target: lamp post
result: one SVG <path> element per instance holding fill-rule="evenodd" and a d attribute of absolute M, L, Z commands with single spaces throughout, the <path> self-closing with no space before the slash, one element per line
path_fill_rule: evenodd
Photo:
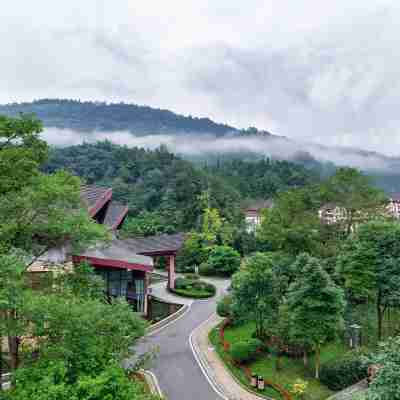
<path fill-rule="evenodd" d="M 356 349 L 361 346 L 361 326 L 357 324 L 354 324 L 349 327 L 350 329 L 350 347 Z"/>

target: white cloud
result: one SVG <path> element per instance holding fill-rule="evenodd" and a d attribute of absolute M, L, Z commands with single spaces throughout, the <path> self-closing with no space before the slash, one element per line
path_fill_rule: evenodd
<path fill-rule="evenodd" d="M 80 144 L 84 142 L 91 143 L 108 140 L 115 144 L 150 149 L 155 149 L 164 144 L 169 150 L 185 157 L 201 156 L 207 154 L 219 155 L 224 154 L 254 154 L 271 157 L 278 159 L 297 159 L 299 155 L 307 153 L 317 160 L 324 162 L 332 162 L 339 166 L 350 166 L 367 170 L 379 170 L 391 173 L 396 161 L 374 154 L 366 154 L 343 148 L 330 148 L 310 143 L 300 143 L 282 138 L 241 137 L 233 136 L 216 137 L 212 135 L 158 135 L 135 136 L 130 132 L 124 131 L 102 132 L 91 132 L 83 133 L 66 129 L 46 128 L 42 136 L 49 144 L 61 147 Z"/>
<path fill-rule="evenodd" d="M 331 2 L 312 0 L 293 1 L 251 0 L 245 2 L 219 1 L 193 1 L 120 0 L 116 1 L 94 0 L 60 2 L 49 0 L 24 1 L 14 0 L 3 5 L 0 17 L 0 45 L 2 52 L 0 91 L 0 103 L 44 97 L 63 97 L 111 101 L 126 101 L 169 108 L 181 113 L 204 116 L 243 127 L 253 125 L 301 140 L 312 140 L 322 143 L 354 145 L 395 154 L 400 154 L 398 114 L 400 53 L 398 46 L 400 8 L 391 0 L 338 0 Z"/>

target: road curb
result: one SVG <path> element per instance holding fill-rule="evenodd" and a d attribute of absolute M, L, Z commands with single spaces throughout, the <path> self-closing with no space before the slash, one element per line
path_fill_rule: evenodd
<path fill-rule="evenodd" d="M 212 369 L 209 364 L 206 358 L 196 342 L 195 337 L 198 331 L 213 318 L 214 318 L 218 315 L 214 313 L 205 321 L 192 331 L 189 340 L 191 348 L 197 363 L 199 364 L 200 368 L 208 381 L 216 393 L 224 400 L 242 400 L 239 396 L 226 393 L 226 391 L 223 386 L 224 385 L 219 384 Z M 217 352 L 216 355 L 222 364 L 224 368 L 228 373 L 233 381 L 245 391 L 251 395 L 256 399 L 263 400 L 274 400 L 267 396 L 261 396 L 257 393 L 251 390 L 242 384 L 232 373 L 224 364 L 224 363 Z M 207 331 L 207 337 L 211 330 L 215 328 L 218 324 L 218 321 L 212 328 Z M 223 319 L 221 317 L 221 322 Z"/>
<path fill-rule="evenodd" d="M 147 329 L 145 337 L 146 336 L 150 336 L 161 331 L 169 326 L 173 323 L 177 321 L 181 318 L 186 315 L 186 313 L 190 310 L 191 306 L 191 304 L 185 304 L 178 310 L 174 313 L 160 321 L 152 325 Z"/>
<path fill-rule="evenodd" d="M 161 389 L 157 378 L 155 374 L 152 372 L 148 370 L 140 370 L 140 372 L 144 377 L 149 387 L 152 394 L 158 396 L 164 400 L 164 396 Z"/>
<path fill-rule="evenodd" d="M 194 338 L 198 330 L 200 330 L 202 327 L 204 325 L 210 321 L 210 319 L 214 318 L 216 314 L 214 312 L 209 318 L 204 321 L 197 327 L 192 331 L 189 338 L 189 342 L 191 349 L 196 361 L 205 377 L 215 392 L 224 400 L 240 400 L 232 397 L 228 397 L 224 392 L 224 390 L 218 383 L 207 361 L 203 355 L 196 342 Z"/>

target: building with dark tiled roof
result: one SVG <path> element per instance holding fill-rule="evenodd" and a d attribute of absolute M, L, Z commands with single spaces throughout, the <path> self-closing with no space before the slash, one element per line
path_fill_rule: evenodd
<path fill-rule="evenodd" d="M 147 313 L 149 273 L 153 271 L 153 257 L 163 256 L 168 258 L 168 286 L 173 288 L 175 279 L 175 258 L 176 254 L 182 246 L 184 241 L 184 235 L 178 235 L 163 235 L 151 237 L 121 240 L 114 238 L 110 243 L 100 244 L 74 255 L 71 254 L 71 249 L 66 245 L 47 251 L 41 258 L 31 265 L 29 271 L 36 274 L 54 272 L 54 266 L 61 266 L 65 270 L 71 271 L 73 267 L 83 261 L 87 262 L 93 266 L 95 270 L 104 280 L 104 291 L 108 297 L 125 297 L 135 310 L 144 314 Z M 97 223 L 105 225 L 116 235 L 116 231 L 121 227 L 128 213 L 128 207 L 112 199 L 112 189 L 90 185 L 81 187 L 81 201 L 87 208 L 90 215 Z"/>
<path fill-rule="evenodd" d="M 118 229 L 122 224 L 128 212 L 128 207 L 113 200 L 112 197 L 112 189 L 90 185 L 86 185 L 81 187 L 81 201 L 87 206 L 89 214 L 99 223 L 106 225 L 114 230 Z"/>

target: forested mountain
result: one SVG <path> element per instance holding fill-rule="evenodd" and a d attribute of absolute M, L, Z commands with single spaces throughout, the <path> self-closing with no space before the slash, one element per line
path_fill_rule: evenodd
<path fill-rule="evenodd" d="M 285 161 L 272 160 L 268 158 L 264 158 L 257 161 L 250 162 L 239 159 L 227 160 L 221 160 L 212 166 L 207 166 L 205 169 L 208 173 L 219 177 L 238 191 L 244 199 L 246 197 L 253 199 L 266 199 L 274 196 L 277 192 L 284 191 L 290 188 L 304 186 L 319 180 L 319 173 L 314 169 L 307 169 L 291 162 Z"/>
<path fill-rule="evenodd" d="M 253 161 L 261 161 L 267 159 L 288 160 L 317 172 L 322 176 L 328 176 L 334 172 L 337 166 L 349 166 L 359 168 L 375 178 L 377 185 L 389 193 L 400 192 L 400 158 L 386 156 L 378 153 L 349 148 L 337 148 L 309 143 L 298 142 L 251 127 L 243 130 L 224 124 L 216 123 L 209 119 L 178 115 L 170 111 L 124 103 L 112 104 L 97 102 L 84 102 L 73 100 L 44 99 L 28 103 L 16 103 L 0 106 L 0 114 L 16 116 L 20 113 L 33 113 L 43 121 L 45 139 L 52 145 L 67 145 L 85 142 L 93 143 L 104 139 L 133 146 L 153 148 L 165 143 L 170 151 L 180 155 L 184 158 L 203 166 L 205 162 L 215 167 L 222 162 L 238 160 Z M 230 172 L 224 177 L 229 181 Z"/>
<path fill-rule="evenodd" d="M 210 193 L 210 205 L 219 209 L 223 217 L 232 222 L 238 223 L 241 219 L 241 207 L 245 199 L 271 198 L 279 191 L 317 181 L 318 175 L 298 165 L 285 161 L 262 160 L 255 162 L 247 162 L 238 160 L 222 161 L 214 166 L 197 166 L 171 153 L 164 146 L 152 151 L 133 147 L 119 146 L 107 141 L 94 144 L 85 144 L 63 148 L 54 148 L 45 169 L 49 172 L 59 169 L 66 169 L 85 179 L 88 183 L 113 187 L 114 198 L 128 203 L 131 215 L 137 215 L 145 211 L 158 213 L 170 225 L 179 229 L 189 229 L 196 225 L 202 207 L 199 201 L 199 195 L 207 189 Z"/>
<path fill-rule="evenodd" d="M 0 114 L 15 116 L 21 113 L 34 113 L 43 123 L 47 127 L 54 127 L 62 129 L 70 129 L 83 132 L 98 131 L 129 131 L 137 135 L 176 133 L 206 133 L 221 136 L 237 130 L 229 125 L 215 123 L 207 118 L 199 118 L 179 115 L 170 111 L 143 106 L 122 103 L 112 104 L 97 102 L 84 102 L 72 100 L 44 99 L 28 103 L 16 103 L 0 106 Z"/>

